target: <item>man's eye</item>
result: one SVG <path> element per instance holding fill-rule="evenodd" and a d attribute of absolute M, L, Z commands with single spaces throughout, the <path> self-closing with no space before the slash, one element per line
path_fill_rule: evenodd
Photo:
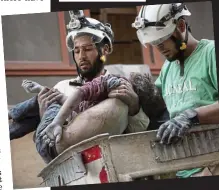
<path fill-rule="evenodd" d="M 94 48 L 89 47 L 84 49 L 86 50 L 84 51 L 90 51 Z"/>
<path fill-rule="evenodd" d="M 75 53 L 79 53 L 79 49 L 75 49 L 74 52 Z"/>

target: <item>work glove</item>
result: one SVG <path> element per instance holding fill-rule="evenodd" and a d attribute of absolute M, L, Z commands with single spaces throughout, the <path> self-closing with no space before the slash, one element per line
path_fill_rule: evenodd
<path fill-rule="evenodd" d="M 157 133 L 157 137 L 161 144 L 169 144 L 175 142 L 177 142 L 185 136 L 188 132 L 191 127 L 195 125 L 199 124 L 197 112 L 194 110 L 192 108 L 181 113 L 175 117 L 166 122 L 160 126 Z"/>

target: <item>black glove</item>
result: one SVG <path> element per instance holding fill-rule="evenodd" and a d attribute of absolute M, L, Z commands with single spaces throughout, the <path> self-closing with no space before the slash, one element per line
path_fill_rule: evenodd
<path fill-rule="evenodd" d="M 177 116 L 175 118 L 171 119 L 160 126 L 157 133 L 157 137 L 160 141 L 161 144 L 169 144 L 175 140 L 176 141 L 177 141 L 182 138 L 187 134 L 189 129 L 193 126 L 199 124 L 197 112 L 194 110 L 190 109 L 183 112 Z"/>

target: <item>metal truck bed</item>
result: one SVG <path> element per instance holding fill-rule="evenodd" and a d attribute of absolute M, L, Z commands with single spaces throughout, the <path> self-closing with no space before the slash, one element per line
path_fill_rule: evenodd
<path fill-rule="evenodd" d="M 213 165 L 219 164 L 219 125 L 206 125 L 193 128 L 188 136 L 178 143 L 173 145 L 160 145 L 156 140 L 156 131 L 151 131 L 136 133 L 112 136 L 105 134 L 99 135 L 79 143 L 67 149 L 43 169 L 39 176 L 43 178 L 43 186 L 59 186 L 84 184 L 105 183 L 131 181 L 140 178 L 154 175 L 158 175 L 181 170 Z"/>

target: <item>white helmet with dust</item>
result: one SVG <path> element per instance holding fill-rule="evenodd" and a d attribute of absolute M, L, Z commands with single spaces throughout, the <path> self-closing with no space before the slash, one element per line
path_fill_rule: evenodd
<path fill-rule="evenodd" d="M 184 53 L 187 47 L 188 37 L 188 32 L 190 29 L 186 22 L 186 28 L 185 39 L 180 39 L 176 38 L 173 34 L 176 29 L 177 25 L 177 21 L 181 18 L 192 15 L 184 3 L 175 3 L 173 4 L 168 4 L 150 5 L 142 6 L 139 13 L 134 22 L 131 26 L 137 29 L 137 36 L 139 40 L 145 48 L 147 44 L 151 44 L 153 46 L 157 46 L 162 43 L 166 40 L 170 38 L 176 45 L 176 47 L 179 51 L 179 55 L 178 60 L 179 58 L 181 68 L 180 69 L 180 75 L 183 76 L 184 74 Z"/>
<path fill-rule="evenodd" d="M 190 16 L 191 14 L 189 10 L 187 8 L 183 3 L 177 3 L 173 4 L 168 4 L 150 5 L 142 6 L 138 15 L 135 20 L 135 22 L 131 26 L 137 29 L 137 34 L 138 38 L 142 45 L 146 47 L 146 44 L 157 45 L 161 43 L 170 37 L 173 33 L 176 28 L 176 22 L 180 17 L 185 16 Z"/>

